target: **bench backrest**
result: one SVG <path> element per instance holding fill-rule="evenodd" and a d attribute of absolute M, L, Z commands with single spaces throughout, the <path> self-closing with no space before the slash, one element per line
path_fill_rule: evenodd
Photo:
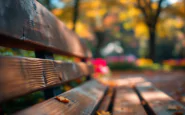
<path fill-rule="evenodd" d="M 51 13 L 44 7 L 35 0 L 0 0 L 1 7 L 0 18 L 0 46 L 3 46 L 13 48 L 18 48 L 22 49 L 35 51 L 36 58 L 16 57 L 0 56 L 0 103 L 4 102 L 8 100 L 34 92 L 40 90 L 44 90 L 46 100 L 60 93 L 56 87 L 63 83 L 73 80 L 80 77 L 92 75 L 93 71 L 93 67 L 86 60 L 90 59 L 92 55 L 90 51 L 86 48 L 85 44 L 81 42 L 79 37 L 74 32 L 70 30 L 60 21 Z M 83 61 L 79 62 L 72 62 L 54 61 L 53 53 L 68 56 L 72 56 L 78 58 Z"/>

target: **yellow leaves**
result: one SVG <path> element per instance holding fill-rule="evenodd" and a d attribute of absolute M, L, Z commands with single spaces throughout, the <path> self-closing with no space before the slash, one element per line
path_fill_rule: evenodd
<path fill-rule="evenodd" d="M 73 27 L 73 23 L 74 22 L 70 21 L 66 23 L 66 26 L 70 29 L 74 28 Z"/>
<path fill-rule="evenodd" d="M 102 9 L 104 8 L 100 9 L 95 9 L 89 10 L 86 12 L 86 16 L 89 17 L 93 18 L 97 16 L 98 14 L 98 16 L 102 16 L 106 13 L 106 9 Z"/>
<path fill-rule="evenodd" d="M 136 61 L 136 62 L 138 66 L 143 66 L 141 67 L 147 66 L 151 66 L 153 63 L 154 62 L 150 59 L 145 58 L 141 58 Z"/>
<path fill-rule="evenodd" d="M 137 8 L 134 6 L 137 4 L 137 0 L 82 0 L 79 5 L 79 14 L 78 21 L 82 21 L 76 24 L 76 31 L 79 36 L 84 38 L 85 37 L 93 37 L 90 27 L 97 30 L 112 29 L 113 25 L 117 23 L 123 23 L 123 26 L 125 30 L 134 30 L 135 34 L 135 37 L 143 39 L 147 39 L 149 37 L 148 28 L 145 24 L 144 19 L 142 16 L 142 12 Z M 177 13 L 181 14 L 181 15 L 185 13 L 184 7 L 182 3 L 178 2 L 173 5 L 173 7 L 169 10 L 166 8 L 163 9 L 164 14 L 160 15 L 160 18 L 158 22 L 157 29 L 157 34 L 160 38 L 171 37 L 176 36 L 174 35 L 178 32 L 176 31 L 179 30 L 184 26 L 184 23 L 182 19 L 167 18 L 164 16 L 170 16 L 167 14 L 172 12 L 176 15 Z M 59 17 L 62 21 L 66 22 L 67 27 L 71 29 L 73 28 L 73 22 L 72 24 L 73 14 L 73 6 L 67 5 L 62 9 L 56 9 L 52 10 L 53 14 Z M 152 9 L 156 10 L 158 6 L 158 2 L 154 1 L 151 5 Z M 72 0 L 63 0 L 66 4 L 70 2 L 70 3 L 74 1 Z M 117 33 L 114 33 L 115 36 L 119 38 L 121 34 Z M 142 6 L 145 5 L 144 0 L 140 0 Z M 165 20 L 161 21 L 163 17 L 164 19 Z M 87 22 L 82 22 L 84 20 Z M 149 2 L 149 0 L 145 1 Z M 147 13 L 151 13 L 149 12 L 147 11 Z M 106 16 L 105 18 L 105 14 L 107 14 Z M 156 11 L 152 12 L 155 13 Z"/>
<path fill-rule="evenodd" d="M 182 19 L 180 18 L 168 18 L 170 19 L 165 19 L 165 21 L 160 21 L 157 26 L 157 32 L 160 38 L 161 36 L 161 38 L 170 37 L 168 38 L 176 36 L 178 34 L 178 30 L 182 28 L 184 25 L 184 23 Z"/>
<path fill-rule="evenodd" d="M 52 12 L 54 15 L 59 16 L 63 13 L 63 10 L 61 9 L 53 9 Z"/>
<path fill-rule="evenodd" d="M 119 0 L 120 3 L 124 5 L 128 5 L 136 3 L 136 0 Z"/>
<path fill-rule="evenodd" d="M 127 15 L 128 13 L 128 16 L 133 18 L 139 15 L 140 15 L 140 10 L 134 7 L 132 7 L 128 9 L 127 13 L 128 11 Z"/>
<path fill-rule="evenodd" d="M 132 24 L 128 22 L 127 23 L 123 23 L 123 26 L 125 30 L 129 30 L 133 28 Z"/>
<path fill-rule="evenodd" d="M 175 22 L 175 27 L 179 29 L 183 27 L 184 25 L 184 21 L 181 19 L 177 19 Z"/>
<path fill-rule="evenodd" d="M 88 29 L 87 26 L 82 23 L 78 22 L 76 25 L 76 31 L 79 36 L 85 38 L 85 37 L 89 37 L 90 35 L 88 34 L 90 34 Z"/>
<path fill-rule="evenodd" d="M 90 10 L 86 12 L 86 16 L 91 17 L 92 18 L 96 16 L 97 12 L 96 10 Z"/>
<path fill-rule="evenodd" d="M 97 8 L 95 7 L 100 7 L 101 5 L 101 1 L 99 0 L 93 0 L 92 4 L 91 2 L 92 7 Z"/>
<path fill-rule="evenodd" d="M 173 6 L 168 9 L 170 13 L 177 15 L 183 18 L 184 18 L 185 14 L 185 11 L 184 0 L 180 0 L 182 1 L 179 1 L 172 5 Z"/>
<path fill-rule="evenodd" d="M 121 12 L 120 14 L 119 12 L 119 20 L 121 21 L 125 21 L 127 18 L 127 16 L 125 12 Z"/>
<path fill-rule="evenodd" d="M 152 3 L 151 7 L 152 5 L 152 9 L 156 10 L 158 7 L 158 3 L 154 2 L 155 3 Z"/>
<path fill-rule="evenodd" d="M 80 37 L 90 39 L 92 40 L 94 36 L 92 34 L 88 26 L 81 22 L 77 22 L 76 27 L 76 32 Z"/>
<path fill-rule="evenodd" d="M 116 21 L 116 16 L 112 14 L 111 14 L 107 16 L 106 16 L 104 20 L 104 22 L 103 22 L 105 27 L 110 28 L 112 24 L 113 25 Z"/>
<path fill-rule="evenodd" d="M 137 37 L 138 38 L 148 38 L 149 34 L 148 36 L 148 27 L 146 26 L 147 25 L 142 22 L 141 22 L 137 24 L 136 25 L 134 29 L 136 38 Z"/>
<path fill-rule="evenodd" d="M 119 3 L 126 4 L 128 0 L 118 0 L 121 2 Z"/>

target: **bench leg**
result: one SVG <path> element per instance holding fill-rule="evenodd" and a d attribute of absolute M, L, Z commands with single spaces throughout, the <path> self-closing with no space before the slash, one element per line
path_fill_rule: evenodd
<path fill-rule="evenodd" d="M 45 99 L 48 99 L 53 97 L 62 93 L 61 89 L 59 88 L 61 87 L 53 87 L 55 88 L 51 88 L 44 90 L 44 95 Z M 35 54 L 36 58 L 49 59 L 54 60 L 53 54 L 49 52 L 41 51 L 36 51 Z"/>
<path fill-rule="evenodd" d="M 49 99 L 49 98 L 53 97 L 62 93 L 60 87 L 53 87 L 55 88 L 51 88 L 44 90 L 44 95 L 45 99 Z"/>
<path fill-rule="evenodd" d="M 87 76 L 85 76 L 87 81 L 91 80 L 91 76 L 89 75 Z M 82 62 L 87 62 L 87 60 L 85 59 L 81 59 Z"/>

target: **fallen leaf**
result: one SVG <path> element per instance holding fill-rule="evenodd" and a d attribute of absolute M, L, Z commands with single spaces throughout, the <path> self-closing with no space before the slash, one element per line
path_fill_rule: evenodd
<path fill-rule="evenodd" d="M 146 103 L 144 100 L 142 101 L 141 102 L 142 105 L 146 105 Z"/>
<path fill-rule="evenodd" d="M 147 89 L 150 91 L 154 91 L 155 89 L 151 87 Z"/>
<path fill-rule="evenodd" d="M 66 98 L 62 96 L 57 96 L 54 98 L 61 102 L 65 103 L 69 103 L 69 99 Z"/>
<path fill-rule="evenodd" d="M 106 111 L 102 111 L 104 110 L 100 111 L 97 111 L 96 114 L 99 115 L 111 115 L 110 112 Z"/>
<path fill-rule="evenodd" d="M 182 107 L 178 105 L 168 105 L 168 110 L 178 110 L 182 109 Z"/>
<path fill-rule="evenodd" d="M 122 107 L 122 111 L 124 111 L 126 113 L 132 113 L 133 111 L 133 109 L 128 107 L 124 107 L 123 109 Z"/>

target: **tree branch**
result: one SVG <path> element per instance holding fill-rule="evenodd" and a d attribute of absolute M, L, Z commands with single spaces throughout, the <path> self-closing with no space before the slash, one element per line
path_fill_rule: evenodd
<path fill-rule="evenodd" d="M 158 5 L 158 7 L 156 13 L 154 17 L 154 24 L 155 26 L 157 22 L 160 14 L 161 12 L 162 6 L 161 8 L 162 2 L 165 0 L 159 0 Z"/>
<path fill-rule="evenodd" d="M 137 8 L 139 8 L 142 12 L 145 17 L 146 20 L 148 17 L 147 13 L 146 12 L 144 7 L 142 7 L 141 2 L 140 0 L 137 0 Z"/>
<path fill-rule="evenodd" d="M 152 7 L 151 3 L 152 5 L 151 0 L 148 1 L 149 7 L 152 13 Z"/>
<path fill-rule="evenodd" d="M 150 12 L 151 13 L 152 13 L 151 2 L 151 0 L 143 0 L 145 4 L 145 5 L 148 9 Z"/>
<path fill-rule="evenodd" d="M 148 10 L 144 8 L 141 4 L 141 0 L 137 0 L 137 8 L 139 8 L 143 14 L 145 19 L 146 24 L 149 26 L 150 24 L 150 18 L 151 18 L 149 14 L 147 14 L 146 10 Z"/>

